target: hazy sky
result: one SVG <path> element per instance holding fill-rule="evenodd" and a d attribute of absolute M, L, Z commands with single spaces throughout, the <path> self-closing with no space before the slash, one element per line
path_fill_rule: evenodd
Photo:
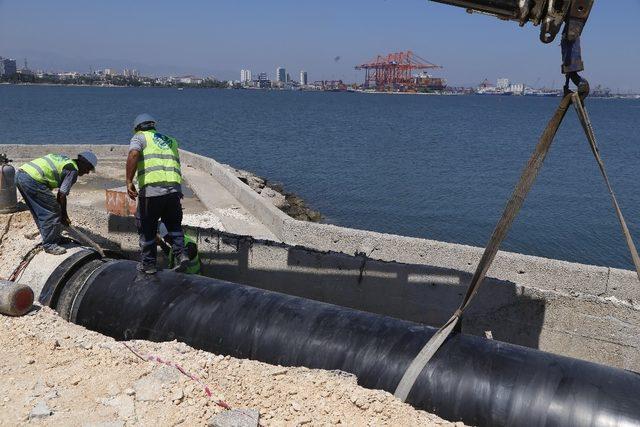
<path fill-rule="evenodd" d="M 485 78 L 507 77 L 536 86 L 561 85 L 559 45 L 543 45 L 538 39 L 538 27 L 519 28 L 515 22 L 503 22 L 491 17 L 468 14 L 462 9 L 421 0 L 248 0 L 170 1 L 148 0 L 80 1 L 0 0 L 0 55 L 29 60 L 30 68 L 87 71 L 91 68 L 137 68 L 147 74 L 193 74 L 238 79 L 240 68 L 250 68 L 254 73 L 266 71 L 273 79 L 276 67 L 283 65 L 296 80 L 301 69 L 308 70 L 310 80 L 341 78 L 350 82 L 363 80 L 363 73 L 353 70 L 354 65 L 366 62 L 377 55 L 402 50 L 412 50 L 426 59 L 443 66 L 436 74 L 447 78 L 451 85 L 475 85 Z M 616 89 L 640 91 L 640 0 L 597 0 L 582 43 L 589 81 Z"/>

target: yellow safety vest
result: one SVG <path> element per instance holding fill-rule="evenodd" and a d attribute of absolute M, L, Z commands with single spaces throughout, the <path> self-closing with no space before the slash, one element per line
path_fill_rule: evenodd
<path fill-rule="evenodd" d="M 70 164 L 75 170 L 79 170 L 75 161 L 66 156 L 58 154 L 49 154 L 47 155 L 24 164 L 19 169 L 27 173 L 32 178 L 39 183 L 44 184 L 50 189 L 60 188 L 62 182 L 62 177 L 63 169 Z"/>
<path fill-rule="evenodd" d="M 182 183 L 182 179 L 177 139 L 161 134 L 154 130 L 148 131 L 141 131 L 144 136 L 146 141 L 146 145 L 137 164 L 137 173 L 139 186 L 142 188 L 148 185 L 174 185 Z"/>
<path fill-rule="evenodd" d="M 195 257 L 189 261 L 188 267 L 185 271 L 186 274 L 200 274 L 201 270 L 201 264 L 198 252 Z M 175 259 L 172 249 L 169 255 L 169 268 L 175 268 Z M 187 244 L 191 243 L 196 244 L 194 240 L 189 236 L 185 234 L 184 238 L 185 251 Z"/>

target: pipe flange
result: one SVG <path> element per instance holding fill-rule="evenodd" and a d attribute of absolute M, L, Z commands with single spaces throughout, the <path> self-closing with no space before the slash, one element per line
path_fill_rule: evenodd
<path fill-rule="evenodd" d="M 49 277 L 45 283 L 37 300 L 43 305 L 55 307 L 56 302 L 62 288 L 68 279 L 81 267 L 91 261 L 101 257 L 95 250 L 84 248 L 62 261 Z"/>

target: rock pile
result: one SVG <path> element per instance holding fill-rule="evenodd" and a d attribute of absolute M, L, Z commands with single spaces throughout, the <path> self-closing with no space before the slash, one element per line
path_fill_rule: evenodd
<path fill-rule="evenodd" d="M 318 212 L 308 207 L 303 199 L 292 193 L 286 192 L 282 185 L 277 183 L 273 183 L 250 172 L 225 165 L 225 167 L 233 173 L 243 182 L 256 192 L 269 201 L 288 215 L 295 219 L 312 222 L 320 222 L 323 216 Z"/>

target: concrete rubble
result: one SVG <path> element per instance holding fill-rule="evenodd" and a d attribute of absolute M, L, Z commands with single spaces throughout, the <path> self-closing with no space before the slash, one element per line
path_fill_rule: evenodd
<path fill-rule="evenodd" d="M 214 427 L 259 427 L 259 411 L 254 409 L 233 409 L 214 416 L 209 422 L 209 426 Z"/>

